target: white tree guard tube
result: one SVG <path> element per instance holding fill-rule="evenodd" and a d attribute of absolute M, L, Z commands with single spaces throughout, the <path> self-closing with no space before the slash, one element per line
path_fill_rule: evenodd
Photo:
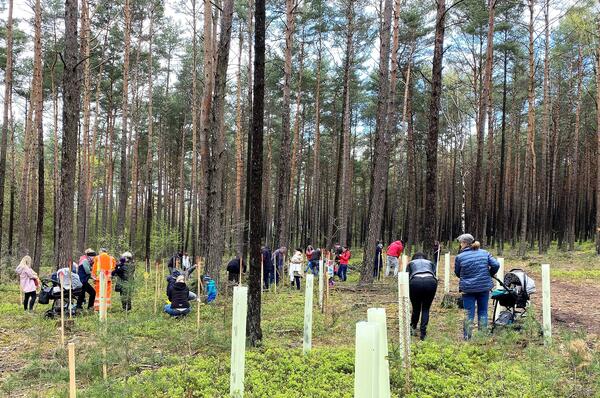
<path fill-rule="evenodd" d="M 318 273 L 319 281 L 319 298 L 318 296 L 319 302 L 319 307 L 322 312 L 323 310 L 323 304 L 324 284 L 324 283 L 323 260 L 321 258 L 319 261 L 319 269 Z"/>
<path fill-rule="evenodd" d="M 305 293 L 304 323 L 303 344 L 303 354 L 310 352 L 312 345 L 312 334 L 313 308 L 313 293 L 314 277 L 311 273 L 306 276 Z"/>
<path fill-rule="evenodd" d="M 233 290 L 233 303 L 232 326 L 231 349 L 231 363 L 230 386 L 230 396 L 238 398 L 242 398 L 244 394 L 245 353 L 246 329 L 247 301 L 248 287 L 239 286 L 235 286 Z"/>
<path fill-rule="evenodd" d="M 546 344 L 550 344 L 552 340 L 551 310 L 551 298 L 550 275 L 550 264 L 542 264 L 542 282 L 543 304 L 543 331 L 545 342 Z"/>
<path fill-rule="evenodd" d="M 378 370 L 379 370 L 377 353 L 379 345 L 379 324 L 362 321 L 356 324 L 355 351 L 355 370 L 354 393 L 354 398 L 379 398 L 379 379 Z"/>
<path fill-rule="evenodd" d="M 369 308 L 367 312 L 368 320 L 369 323 L 374 323 L 379 324 L 379 341 L 378 360 L 380 369 L 379 370 L 379 392 L 381 398 L 387 398 L 391 397 L 389 372 L 388 349 L 387 328 L 387 324 L 385 308 Z"/>
<path fill-rule="evenodd" d="M 450 292 L 450 253 L 446 253 L 444 256 L 444 273 L 445 271 L 444 278 L 444 293 L 446 294 Z"/>
<path fill-rule="evenodd" d="M 410 310 L 409 287 L 409 276 L 407 272 L 402 272 L 398 274 L 398 280 L 399 322 L 399 338 L 401 359 L 404 367 L 408 369 L 410 362 Z"/>

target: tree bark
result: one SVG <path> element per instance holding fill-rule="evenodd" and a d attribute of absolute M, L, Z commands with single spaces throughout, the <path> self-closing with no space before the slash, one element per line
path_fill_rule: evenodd
<path fill-rule="evenodd" d="M 153 201 L 152 197 L 153 185 L 152 179 L 153 175 L 153 126 L 154 122 L 153 117 L 153 58 L 154 22 L 154 6 L 150 14 L 149 39 L 148 66 L 148 139 L 146 166 L 146 182 L 147 186 L 146 215 L 145 248 L 146 272 L 150 272 L 151 235 L 153 211 Z"/>
<path fill-rule="evenodd" d="M 128 93 L 130 53 L 131 17 L 130 0 L 125 0 L 124 7 L 124 18 L 125 22 L 124 35 L 124 52 L 123 75 L 122 110 L 122 132 L 120 156 L 120 173 L 119 196 L 118 215 L 117 220 L 119 235 L 123 237 L 125 230 L 125 221 L 128 192 L 128 171 L 127 158 L 128 132 Z"/>
<path fill-rule="evenodd" d="M 597 49 L 597 55 L 596 76 L 597 98 L 596 102 L 597 106 L 597 130 L 596 167 L 597 165 L 596 175 L 597 179 L 596 184 L 596 252 L 600 257 L 600 161 L 597 160 L 600 158 L 600 42 Z M 598 33 L 600 38 L 600 18 L 598 21 Z"/>
<path fill-rule="evenodd" d="M 282 129 L 279 163 L 278 176 L 277 180 L 278 184 L 277 193 L 278 197 L 275 218 L 275 222 L 277 226 L 276 239 L 277 247 L 288 246 L 289 213 L 288 200 L 290 192 L 289 182 L 291 171 L 291 166 L 289 162 L 290 154 L 290 117 L 292 58 L 292 53 L 294 26 L 294 11 L 296 7 L 295 0 L 286 0 L 286 23 L 285 38 L 284 65 L 283 99 L 282 106 L 282 119 L 281 123 Z"/>
<path fill-rule="evenodd" d="M 251 123 L 252 127 L 252 151 L 249 155 L 251 159 L 248 179 L 250 190 L 250 246 L 250 272 L 248 284 L 249 288 L 249 298 L 247 320 L 247 334 L 251 345 L 256 346 L 262 340 L 261 317 L 261 266 L 262 262 L 261 247 L 261 241 L 263 237 L 262 224 L 262 193 L 261 189 L 263 165 L 263 150 L 264 98 L 264 91 L 265 39 L 265 0 L 255 0 L 255 37 L 254 46 L 255 52 L 254 69 L 252 117 Z"/>
<path fill-rule="evenodd" d="M 78 12 L 78 2 L 74 0 L 65 0 L 65 35 L 63 85 L 63 135 L 61 149 L 61 160 L 62 168 L 61 176 L 58 242 L 58 247 L 55 265 L 58 267 L 66 265 L 73 255 L 73 216 L 74 208 L 73 197 L 75 185 L 75 175 L 79 114 L 80 114 L 80 83 L 78 69 L 79 65 L 78 61 L 79 51 L 77 30 Z"/>
<path fill-rule="evenodd" d="M 387 185 L 388 163 L 388 149 L 389 139 L 387 135 L 387 113 L 388 97 L 390 93 L 389 84 L 390 32 L 392 13 L 392 0 L 385 0 L 382 29 L 380 35 L 381 39 L 379 61 L 377 109 L 375 132 L 375 149 L 373 155 L 371 178 L 371 185 L 366 244 L 364 250 L 363 262 L 359 284 L 371 284 L 373 280 L 373 271 L 372 271 L 374 251 L 377 241 L 380 236 L 383 217 L 383 210 Z"/>
<path fill-rule="evenodd" d="M 531 196 L 531 186 L 532 172 L 535 153 L 534 143 L 535 139 L 535 66 L 534 41 L 534 6 L 535 0 L 528 0 L 528 4 L 530 16 L 529 23 L 529 44 L 528 48 L 529 54 L 529 71 L 528 94 L 528 131 L 525 164 L 523 179 L 522 199 L 521 222 L 519 251 L 519 255 L 524 257 L 528 248 L 527 241 L 529 203 Z"/>
<path fill-rule="evenodd" d="M 426 148 L 426 159 L 425 209 L 435 213 L 427 216 L 431 219 L 437 220 L 436 208 L 437 184 L 437 152 L 439 129 L 439 117 L 441 97 L 442 83 L 443 50 L 445 30 L 445 21 L 446 11 L 445 0 L 438 0 L 437 12 L 435 30 L 433 63 L 432 72 L 431 96 L 429 110 L 429 114 L 430 120 Z M 433 258 L 435 241 L 436 241 L 436 221 L 425 222 L 424 231 L 424 252 L 431 258 Z"/>
<path fill-rule="evenodd" d="M 7 155 L 7 148 L 9 125 L 9 110 L 12 99 L 13 61 L 13 0 L 8 0 L 8 11 L 6 26 L 6 65 L 4 77 L 4 98 L 3 111 L 2 130 L 0 142 L 0 259 L 2 251 L 2 242 L 4 199 L 4 192 L 6 171 Z"/>
<path fill-rule="evenodd" d="M 219 272 L 224 250 L 223 203 L 223 179 L 225 163 L 225 139 L 224 112 L 227 76 L 234 0 L 225 0 L 220 25 L 220 33 L 215 74 L 214 98 L 212 104 L 208 129 L 211 133 L 210 138 L 211 149 L 209 163 L 208 218 L 208 238 L 209 244 L 207 250 L 207 271 L 219 284 Z"/>
<path fill-rule="evenodd" d="M 312 238 L 312 244 L 318 246 L 319 244 L 319 233 L 320 229 L 319 220 L 319 208 L 321 200 L 320 189 L 320 162 L 321 140 L 320 123 L 321 125 L 321 103 L 320 99 L 321 85 L 322 42 L 320 26 L 319 28 L 318 48 L 317 61 L 315 103 L 315 130 L 314 137 L 313 172 L 313 183 L 312 196 L 313 200 L 311 224 Z"/>

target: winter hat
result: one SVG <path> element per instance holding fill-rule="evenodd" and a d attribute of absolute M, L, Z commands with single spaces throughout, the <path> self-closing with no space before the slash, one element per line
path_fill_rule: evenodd
<path fill-rule="evenodd" d="M 120 256 L 128 259 L 132 259 L 132 253 L 128 251 L 125 252 Z"/>
<path fill-rule="evenodd" d="M 177 275 L 176 282 L 177 283 L 185 282 L 185 277 L 183 275 L 179 275 L 178 277 Z"/>
<path fill-rule="evenodd" d="M 84 253 L 89 256 L 95 256 L 96 254 L 96 253 L 93 249 L 89 248 L 87 249 L 86 249 Z"/>
<path fill-rule="evenodd" d="M 470 245 L 471 244 L 473 243 L 475 239 L 474 238 L 471 234 L 466 233 L 461 235 L 457 238 L 457 241 L 462 242 L 464 242 Z"/>

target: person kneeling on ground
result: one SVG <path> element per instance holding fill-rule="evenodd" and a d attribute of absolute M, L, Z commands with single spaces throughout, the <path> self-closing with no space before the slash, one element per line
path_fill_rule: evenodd
<path fill-rule="evenodd" d="M 238 283 L 240 280 L 240 257 L 236 257 L 229 261 L 229 262 L 226 269 L 228 273 L 228 281 Z M 246 264 L 242 262 L 242 272 L 246 273 Z"/>
<path fill-rule="evenodd" d="M 463 296 L 463 303 L 466 314 L 463 332 L 465 340 L 469 340 L 472 335 L 472 326 L 475 316 L 475 309 L 477 306 L 478 324 L 479 332 L 487 332 L 488 316 L 488 309 L 489 293 L 493 286 L 492 276 L 496 274 L 499 268 L 499 262 L 488 252 L 480 248 L 480 243 L 474 240 L 473 236 L 469 234 L 463 234 L 457 238 L 460 244 L 461 249 L 455 259 L 455 266 L 454 271 L 456 276 L 460 278 L 459 289 Z"/>
<path fill-rule="evenodd" d="M 296 285 L 297 290 L 300 290 L 300 279 L 302 276 L 301 271 L 302 273 L 302 269 L 303 255 L 301 249 L 296 249 L 290 261 L 289 272 L 290 281 L 292 286 Z"/>
<path fill-rule="evenodd" d="M 183 275 L 178 275 L 173 285 L 169 288 L 167 293 L 170 303 L 164 306 L 164 312 L 172 316 L 180 316 L 187 315 L 191 310 L 189 301 L 190 299 L 190 292 L 188 287 L 185 282 L 185 279 Z"/>
<path fill-rule="evenodd" d="M 412 257 L 412 261 L 408 264 L 407 269 L 409 276 L 409 293 L 412 306 L 411 325 L 411 334 L 416 337 L 418 320 L 421 318 L 420 333 L 420 339 L 424 340 L 426 336 L 426 331 L 429 319 L 429 311 L 437 290 L 437 281 L 435 267 L 433 263 L 427 259 L 423 253 L 418 252 Z"/>

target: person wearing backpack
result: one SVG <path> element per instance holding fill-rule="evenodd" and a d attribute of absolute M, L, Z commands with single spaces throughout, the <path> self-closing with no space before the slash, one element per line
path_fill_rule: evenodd
<path fill-rule="evenodd" d="M 89 284 L 91 278 L 94 259 L 96 255 L 95 251 L 89 248 L 85 250 L 85 253 L 79 259 L 77 273 L 82 284 L 82 288 L 77 300 L 77 309 L 81 310 L 84 302 L 86 293 L 89 295 L 87 309 L 93 308 L 96 295 L 96 292 L 93 286 Z"/>
<path fill-rule="evenodd" d="M 340 278 L 341 281 L 346 281 L 347 279 L 347 272 L 349 260 L 351 257 L 351 253 L 349 249 L 350 248 L 343 247 L 342 250 L 341 254 L 339 256 L 339 260 L 340 262 L 338 274 Z"/>

